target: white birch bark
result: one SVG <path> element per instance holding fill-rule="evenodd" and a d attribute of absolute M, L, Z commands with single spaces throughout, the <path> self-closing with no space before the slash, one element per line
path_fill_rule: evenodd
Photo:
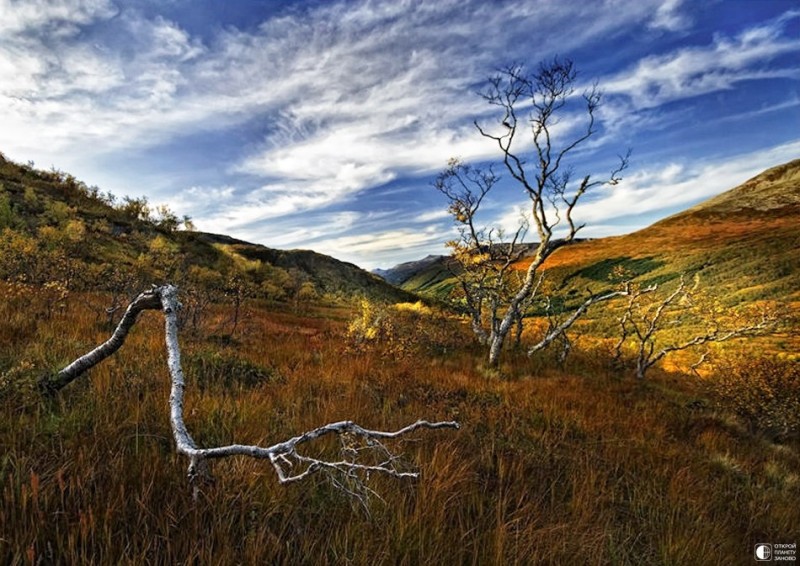
<path fill-rule="evenodd" d="M 110 339 L 87 354 L 79 358 L 60 371 L 47 387 L 52 391 L 59 390 L 120 348 L 141 310 L 161 308 L 165 321 L 165 337 L 171 386 L 169 401 L 171 426 L 177 451 L 190 459 L 188 475 L 197 495 L 198 483 L 211 479 L 207 460 L 232 456 L 244 456 L 269 460 L 277 475 L 279 482 L 284 484 L 298 481 L 318 472 L 344 476 L 346 483 L 335 479 L 334 483 L 364 503 L 365 493 L 371 492 L 362 482 L 371 473 L 378 473 L 400 478 L 417 478 L 418 472 L 403 471 L 397 464 L 398 458 L 385 447 L 382 441 L 397 438 L 421 429 L 459 429 L 459 424 L 454 421 L 434 422 L 419 420 L 396 431 L 383 431 L 366 429 L 351 421 L 329 423 L 284 441 L 268 446 L 234 444 L 209 448 L 198 447 L 184 423 L 184 397 L 186 383 L 181 363 L 178 336 L 178 289 L 170 284 L 140 294 L 131 304 Z M 342 441 L 341 460 L 325 460 L 304 455 L 298 450 L 302 445 L 327 435 L 337 435 Z M 376 463 L 360 463 L 356 457 L 367 451 L 380 455 Z M 353 441 L 361 443 L 354 448 Z"/>

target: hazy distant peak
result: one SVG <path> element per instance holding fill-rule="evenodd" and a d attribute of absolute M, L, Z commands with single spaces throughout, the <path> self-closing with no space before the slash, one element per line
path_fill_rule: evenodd
<path fill-rule="evenodd" d="M 399 285 L 418 272 L 442 260 L 446 256 L 430 254 L 419 260 L 406 262 L 399 264 L 387 269 L 376 269 L 371 272 L 393 284 Z"/>

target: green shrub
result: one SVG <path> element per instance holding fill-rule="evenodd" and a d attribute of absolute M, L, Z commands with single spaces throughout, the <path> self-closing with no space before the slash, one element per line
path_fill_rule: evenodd
<path fill-rule="evenodd" d="M 275 370 L 260 365 L 234 354 L 207 350 L 192 352 L 185 356 L 185 365 L 188 376 L 202 391 L 215 386 L 224 390 L 235 386 L 246 387 L 254 387 L 267 382 L 279 382 L 282 378 Z"/>

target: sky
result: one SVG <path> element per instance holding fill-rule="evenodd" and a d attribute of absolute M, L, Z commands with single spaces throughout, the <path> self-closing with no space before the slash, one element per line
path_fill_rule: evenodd
<path fill-rule="evenodd" d="M 437 0 L 428 1 L 127 0 L 0 0 L 0 151 L 13 160 L 66 171 L 104 191 L 147 199 L 192 217 L 197 228 L 279 248 L 311 249 L 371 269 L 447 252 L 443 243 L 455 235 L 444 198 L 431 184 L 451 156 L 484 166 L 500 159 L 496 145 L 479 135 L 473 123 L 496 124 L 497 112 L 478 95 L 496 70 L 515 62 L 532 69 L 556 56 L 573 60 L 578 71 L 577 93 L 596 82 L 604 94 L 596 135 L 574 155 L 575 176 L 607 174 L 615 164 L 615 156 L 632 148 L 631 162 L 622 182 L 588 193 L 574 211 L 575 220 L 587 223 L 581 236 L 596 237 L 630 232 L 731 188 L 767 168 L 800 157 L 800 4 L 795 0 L 589 0 L 585 2 Z M 481 223 L 511 227 L 528 200 L 507 174 L 482 212 Z M 560 127 L 564 140 L 580 122 L 581 115 L 565 115 Z"/>

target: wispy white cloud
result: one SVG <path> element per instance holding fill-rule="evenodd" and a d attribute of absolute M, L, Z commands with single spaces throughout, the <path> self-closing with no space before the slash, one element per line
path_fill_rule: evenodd
<path fill-rule="evenodd" d="M 798 107 L 800 107 L 800 97 L 796 92 L 794 94 L 782 101 L 777 103 L 764 105 L 758 108 L 752 109 L 742 112 L 731 114 L 718 119 L 716 123 L 721 123 L 735 121 L 740 121 Z"/>
<path fill-rule="evenodd" d="M 787 67 L 770 68 L 766 65 L 778 56 L 789 53 L 800 53 L 800 41 L 784 33 L 785 26 L 800 17 L 800 11 L 788 13 L 774 21 L 752 27 L 733 37 L 717 36 L 710 45 L 705 45 L 679 48 L 669 53 L 644 57 L 632 68 L 623 71 L 603 81 L 604 90 L 611 94 L 624 94 L 632 100 L 634 109 L 657 107 L 673 100 L 684 99 L 712 92 L 730 89 L 734 84 L 742 80 L 800 76 L 800 64 Z"/>
<path fill-rule="evenodd" d="M 608 223 L 616 219 L 652 213 L 664 214 L 681 210 L 736 186 L 772 166 L 797 158 L 800 153 L 800 140 L 745 154 L 735 155 L 711 161 L 701 160 L 681 164 L 669 163 L 660 167 L 638 171 L 615 186 L 603 188 L 596 192 L 594 199 L 584 199 L 574 213 L 575 218 L 588 224 L 584 235 L 593 235 L 592 225 Z"/>
<path fill-rule="evenodd" d="M 229 203 L 235 202 L 236 189 L 232 186 L 227 185 L 222 187 L 199 186 L 193 186 L 172 195 L 163 201 L 173 209 L 187 215 L 205 217 L 218 211 Z"/>
<path fill-rule="evenodd" d="M 19 34 L 47 32 L 58 36 L 73 35 L 79 31 L 79 26 L 84 26 L 98 19 L 113 16 L 117 11 L 112 2 L 108 0 L 27 0 L 23 2 L 11 0 L 0 0 L 0 13 L 4 15 L 0 20 L 0 34 Z"/>
<path fill-rule="evenodd" d="M 0 42 L 0 80 L 0 100 L 7 110 L 4 129 L 14 134 L 0 137 L 8 154 L 55 162 L 64 167 L 98 158 L 98 152 L 119 152 L 163 143 L 190 132 L 218 129 L 253 120 L 263 120 L 267 131 L 259 147 L 245 156 L 239 167 L 276 182 L 259 192 L 277 197 L 273 210 L 285 212 L 330 204 L 403 173 L 435 170 L 452 154 L 470 158 L 491 155 L 491 150 L 472 132 L 468 121 L 483 110 L 472 85 L 498 63 L 524 51 L 526 58 L 564 49 L 627 23 L 647 19 L 658 0 L 643 1 L 620 14 L 613 0 L 597 4 L 590 13 L 546 2 L 511 1 L 495 4 L 451 0 L 428 5 L 414 2 L 335 2 L 269 19 L 250 34 L 228 27 L 204 43 L 163 17 L 146 18 L 139 11 L 99 0 L 63 0 L 56 2 L 11 3 L 3 0 L 4 33 Z M 542 36 L 535 46 L 521 44 L 534 22 Z M 577 30 L 567 38 L 552 31 L 569 23 Z M 73 33 L 47 34 L 52 27 L 68 28 Z M 47 126 L 47 144 L 42 144 L 42 125 Z"/>
<path fill-rule="evenodd" d="M 117 179 L 113 190 L 140 194 L 149 190 L 135 173 L 116 174 L 104 162 L 161 150 L 167 155 L 189 136 L 228 136 L 241 146 L 220 158 L 207 148 L 202 149 L 218 179 L 195 178 L 150 196 L 154 202 L 169 202 L 178 212 L 192 215 L 199 226 L 277 245 L 295 246 L 307 242 L 326 242 L 327 251 L 341 245 L 366 262 L 389 255 L 389 244 L 435 245 L 446 220 L 444 210 L 405 214 L 379 220 L 363 213 L 363 198 L 377 186 L 409 176 L 424 177 L 440 169 L 451 155 L 474 161 L 498 156 L 495 146 L 476 135 L 471 120 L 485 116 L 486 106 L 474 93 L 476 86 L 495 66 L 516 60 L 533 61 L 613 40 L 626 32 L 661 37 L 683 34 L 692 24 L 688 3 L 677 0 L 597 1 L 590 8 L 541 0 L 481 2 L 477 0 L 329 2 L 285 9 L 247 31 L 228 26 L 199 38 L 175 22 L 111 0 L 0 1 L 0 102 L 3 106 L 0 149 L 14 159 L 56 165 L 94 182 L 89 172 L 103 169 L 102 179 Z M 680 125 L 681 110 L 662 110 L 666 103 L 737 86 L 744 79 L 797 76 L 797 67 L 779 57 L 800 52 L 798 41 L 787 31 L 800 17 L 795 10 L 735 35 L 717 35 L 713 41 L 650 56 L 600 81 L 609 98 L 602 115 L 606 135 Z M 683 161 L 681 171 L 656 167 L 615 197 L 586 217 L 599 226 L 616 210 L 657 210 L 664 202 L 647 189 L 659 183 L 680 193 L 701 169 Z M 169 187 L 168 172 L 161 172 L 158 187 Z M 575 123 L 567 116 L 559 126 L 566 131 Z M 420 230 L 398 227 L 400 222 L 414 223 Z"/>
<path fill-rule="evenodd" d="M 662 29 L 671 32 L 681 31 L 691 25 L 691 18 L 682 10 L 683 0 L 666 0 L 657 8 L 654 16 L 648 26 L 655 29 Z"/>
<path fill-rule="evenodd" d="M 181 102 L 188 80 L 183 67 L 203 52 L 203 46 L 174 24 L 161 18 L 146 21 L 134 12 L 119 13 L 108 3 L 75 0 L 55 3 L 35 18 L 29 17 L 26 2 L 3 7 L 3 14 L 11 13 L 14 26 L 0 34 L 0 101 L 6 109 L 0 141 L 9 152 L 49 159 L 60 155 L 59 162 L 69 164 L 82 154 L 87 157 L 155 142 L 176 134 L 172 126 L 207 114 L 207 109 L 198 112 L 189 101 Z M 101 26 L 113 22 L 113 39 L 92 36 L 94 28 L 82 29 L 90 24 Z M 74 33 L 49 34 L 51 27 L 68 25 Z M 79 37 L 79 29 L 88 35 Z"/>
<path fill-rule="evenodd" d="M 319 240 L 314 245 L 315 250 L 346 261 L 357 262 L 365 268 L 386 267 L 405 261 L 416 259 L 428 252 L 424 250 L 438 250 L 440 254 L 445 252 L 444 242 L 448 237 L 448 233 L 435 224 L 420 230 L 401 229 L 377 232 L 368 234 L 352 235 L 329 239 Z"/>
<path fill-rule="evenodd" d="M 446 209 L 442 208 L 443 209 L 436 209 L 416 215 L 412 220 L 418 222 L 422 222 L 422 223 L 434 221 L 447 219 L 451 217 L 450 213 Z"/>
<path fill-rule="evenodd" d="M 659 218 L 680 211 L 732 188 L 772 166 L 798 158 L 800 154 L 800 141 L 796 141 L 744 154 L 733 155 L 711 161 L 700 159 L 683 163 L 670 162 L 654 167 L 639 170 L 627 176 L 617 185 L 596 188 L 584 196 L 572 214 L 576 223 L 587 225 L 580 232 L 581 237 L 600 237 L 627 232 L 642 228 Z M 526 212 L 525 205 L 518 203 L 504 209 L 489 220 L 488 225 L 500 227 L 510 234 L 519 224 L 520 215 Z M 557 233 L 564 232 L 565 225 L 556 228 Z M 550 219 L 555 218 L 551 208 L 548 212 Z M 529 236 L 535 238 L 535 232 L 530 232 Z"/>
<path fill-rule="evenodd" d="M 336 212 L 324 212 L 310 213 L 304 218 L 304 222 L 298 222 L 298 218 L 281 218 L 272 223 L 272 234 L 269 241 L 270 246 L 285 248 L 315 248 L 317 241 L 343 234 L 357 226 L 371 222 L 372 214 L 355 211 L 340 211 Z M 256 225 L 237 229 L 237 230 L 245 239 L 256 240 L 263 234 L 263 228 Z"/>

